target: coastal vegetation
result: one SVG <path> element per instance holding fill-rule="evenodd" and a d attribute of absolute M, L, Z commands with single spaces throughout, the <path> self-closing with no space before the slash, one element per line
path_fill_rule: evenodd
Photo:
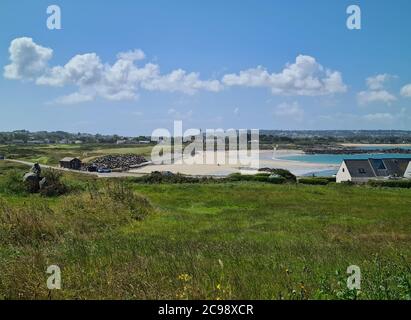
<path fill-rule="evenodd" d="M 10 159 L 17 159 L 32 162 L 37 162 L 46 165 L 57 165 L 60 159 L 67 157 L 81 157 L 83 161 L 90 162 L 96 158 L 107 155 L 120 155 L 132 153 L 136 155 L 149 156 L 151 153 L 152 146 L 140 145 L 128 145 L 126 148 L 124 145 L 106 144 L 47 144 L 43 145 L 0 145 L 0 154 L 5 156 Z"/>
<path fill-rule="evenodd" d="M 69 188 L 65 195 L 51 196 L 21 192 L 15 186 L 9 187 L 10 176 L 20 176 L 28 168 L 0 160 L 0 299 L 87 299 L 311 299 L 411 299 L 411 190 L 396 188 L 373 188 L 369 186 L 329 185 L 310 185 L 287 183 L 279 185 L 258 181 L 226 180 L 210 183 L 174 183 L 166 181 L 159 183 L 142 183 L 133 179 L 97 179 L 92 176 L 66 173 L 58 179 Z M 62 289 L 50 291 L 46 288 L 47 266 L 57 264 L 62 270 Z M 351 265 L 359 265 L 362 275 L 361 290 L 347 290 L 347 267 Z M 266 177 L 272 173 L 261 173 L 260 177 Z"/>

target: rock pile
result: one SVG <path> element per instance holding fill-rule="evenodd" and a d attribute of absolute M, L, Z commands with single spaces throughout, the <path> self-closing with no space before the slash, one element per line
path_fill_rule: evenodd
<path fill-rule="evenodd" d="M 35 163 L 31 169 L 30 172 L 25 173 L 23 180 L 27 187 L 30 192 L 33 193 L 37 192 L 43 188 L 47 182 L 45 178 L 41 176 L 41 168 L 39 164 Z"/>
<path fill-rule="evenodd" d="M 143 156 L 139 155 L 129 154 L 123 155 L 111 155 L 103 156 L 93 160 L 90 164 L 95 166 L 99 168 L 120 169 L 124 170 L 128 170 L 133 167 L 141 164 L 147 162 L 147 161 Z"/>

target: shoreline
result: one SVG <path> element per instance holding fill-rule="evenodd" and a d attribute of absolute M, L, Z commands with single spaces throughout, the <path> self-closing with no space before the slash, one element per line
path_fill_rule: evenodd
<path fill-rule="evenodd" d="M 348 147 L 391 147 L 395 148 L 406 147 L 411 147 L 411 144 L 370 144 L 352 143 L 342 143 L 341 146 Z"/>
<path fill-rule="evenodd" d="M 315 163 L 292 160 L 287 160 L 278 158 L 282 156 L 291 156 L 304 154 L 303 150 L 278 150 L 275 152 L 267 150 L 259 151 L 259 167 L 257 168 L 248 167 L 240 164 L 230 164 L 226 163 L 218 164 L 167 164 L 159 165 L 153 164 L 130 170 L 129 172 L 133 173 L 148 174 L 154 171 L 169 171 L 176 174 L 177 173 L 193 176 L 226 176 L 233 173 L 254 174 L 258 172 L 258 169 L 265 167 L 281 169 L 285 169 L 298 176 L 325 171 L 336 170 L 338 169 L 339 165 L 319 163 Z"/>

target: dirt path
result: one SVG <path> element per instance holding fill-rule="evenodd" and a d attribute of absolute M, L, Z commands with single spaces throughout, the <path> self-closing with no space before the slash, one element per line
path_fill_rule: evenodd
<path fill-rule="evenodd" d="M 118 172 L 104 173 L 92 172 L 62 168 L 48 165 L 40 164 L 40 167 L 46 169 L 52 169 L 61 171 L 66 172 L 70 172 L 80 174 L 84 174 L 89 175 L 96 176 L 100 178 L 111 178 L 132 177 L 137 177 L 142 175 L 138 173 L 126 172 Z M 26 161 L 13 159 L 5 159 L 5 161 L 7 161 L 21 164 L 26 165 L 31 167 L 35 164 L 34 163 Z"/>

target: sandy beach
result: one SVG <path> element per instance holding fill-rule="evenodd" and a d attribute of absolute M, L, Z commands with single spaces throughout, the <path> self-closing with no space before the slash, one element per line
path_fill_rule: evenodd
<path fill-rule="evenodd" d="M 225 176 L 233 173 L 252 174 L 257 173 L 257 168 L 252 168 L 238 164 L 229 164 L 227 159 L 225 163 L 215 164 L 176 164 L 152 165 L 130 170 L 133 173 L 147 174 L 156 171 L 169 171 L 173 173 L 178 173 L 196 176 Z M 299 150 L 278 150 L 274 153 L 269 150 L 262 150 L 260 153 L 259 168 L 267 167 L 272 168 L 279 168 L 288 170 L 296 175 L 305 175 L 314 172 L 329 170 L 334 170 L 338 168 L 338 166 L 330 164 L 314 163 L 280 159 L 284 156 L 290 156 L 303 154 L 303 152 Z M 194 156 L 198 157 L 199 155 Z"/>

